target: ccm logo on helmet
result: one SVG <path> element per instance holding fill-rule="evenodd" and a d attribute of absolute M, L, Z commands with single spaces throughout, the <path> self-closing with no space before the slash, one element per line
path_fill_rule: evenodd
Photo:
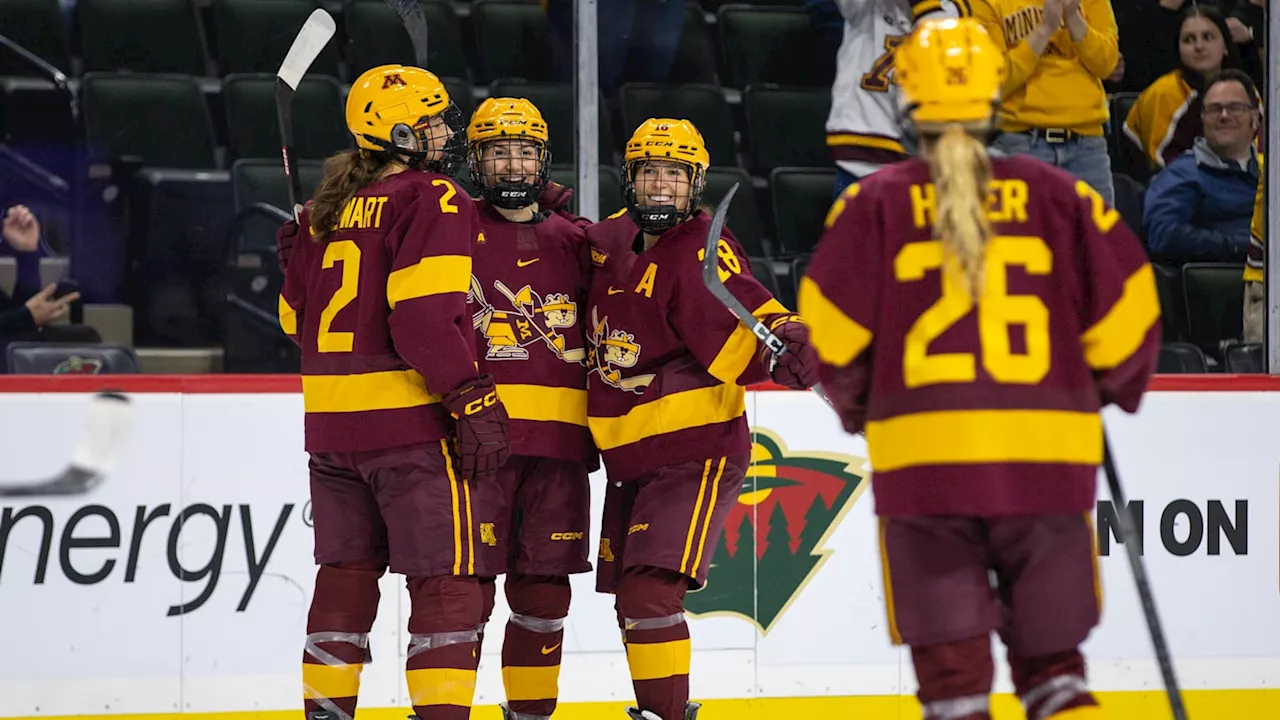
<path fill-rule="evenodd" d="M 491 407 L 497 403 L 498 399 L 496 391 L 491 391 L 481 398 L 468 403 L 464 407 L 464 414 L 469 416 L 477 413 L 486 408 Z"/>
<path fill-rule="evenodd" d="M 580 540 L 584 538 L 584 532 L 557 532 L 550 535 L 550 539 L 553 541 L 565 541 Z"/>

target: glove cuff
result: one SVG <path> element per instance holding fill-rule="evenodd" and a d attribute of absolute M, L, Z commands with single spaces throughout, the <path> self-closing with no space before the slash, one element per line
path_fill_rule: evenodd
<path fill-rule="evenodd" d="M 485 374 L 472 381 L 465 383 L 447 394 L 442 399 L 442 403 L 455 419 L 475 416 L 497 405 L 499 401 L 494 380 L 491 375 Z"/>

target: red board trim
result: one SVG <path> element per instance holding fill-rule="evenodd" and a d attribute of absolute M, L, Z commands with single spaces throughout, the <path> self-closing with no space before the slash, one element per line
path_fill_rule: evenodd
<path fill-rule="evenodd" d="M 300 392 L 300 378 L 295 375 L 252 375 L 210 374 L 206 375 L 74 375 L 52 376 L 22 375 L 0 375 L 0 393 L 81 393 L 113 390 L 130 393 L 243 394 L 294 394 Z M 1215 374 L 1211 375 L 1159 375 L 1154 377 L 1150 390 L 1166 392 L 1280 392 L 1280 375 L 1248 375 Z M 770 383 L 751 386 L 752 391 L 788 391 L 781 387 Z"/>

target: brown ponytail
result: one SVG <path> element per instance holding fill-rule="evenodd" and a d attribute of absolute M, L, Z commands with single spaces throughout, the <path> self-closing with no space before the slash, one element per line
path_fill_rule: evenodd
<path fill-rule="evenodd" d="M 968 285 L 968 291 L 975 299 L 981 295 L 984 281 L 985 244 L 993 236 L 987 213 L 987 201 L 992 173 L 990 159 L 983 144 L 958 124 L 951 124 L 929 144 L 928 162 L 937 197 L 937 220 L 935 230 L 943 242 L 944 254 L 956 260 Z"/>
<path fill-rule="evenodd" d="M 388 166 L 390 159 L 355 150 L 346 150 L 329 157 L 324 164 L 322 177 L 309 209 L 310 224 L 317 242 L 325 242 L 332 231 L 337 225 L 343 208 L 355 193 L 376 181 Z"/>

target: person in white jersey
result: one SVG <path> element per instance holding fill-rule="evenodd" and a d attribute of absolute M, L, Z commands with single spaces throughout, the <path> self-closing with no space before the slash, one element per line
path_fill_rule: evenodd
<path fill-rule="evenodd" d="M 845 20 L 843 41 L 839 49 L 836 78 L 832 88 L 832 103 L 826 126 L 827 143 L 837 167 L 833 199 L 854 181 L 872 174 L 884 165 L 906 159 L 911 152 L 909 141 L 904 137 L 898 104 L 898 91 L 893 78 L 894 49 L 907 38 L 918 23 L 926 17 L 967 17 L 971 15 L 970 0 L 835 0 Z"/>

